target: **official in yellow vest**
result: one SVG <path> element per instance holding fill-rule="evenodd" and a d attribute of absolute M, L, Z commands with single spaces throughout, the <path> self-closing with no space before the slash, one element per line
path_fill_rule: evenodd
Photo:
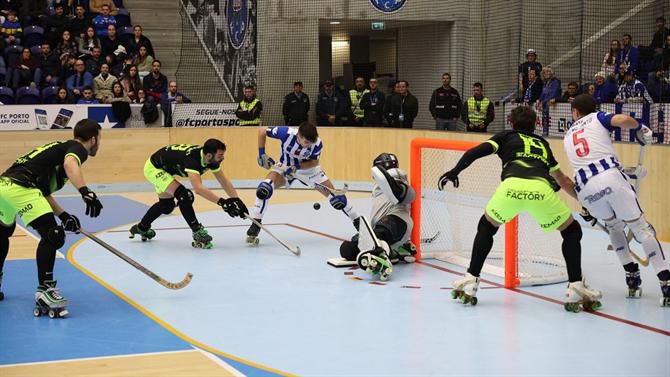
<path fill-rule="evenodd" d="M 259 126 L 261 122 L 262 104 L 260 100 L 256 98 L 256 88 L 252 85 L 248 85 L 244 87 L 244 99 L 239 104 L 235 114 L 240 120 L 240 126 Z"/>
<path fill-rule="evenodd" d="M 464 104 L 463 120 L 467 126 L 467 132 L 487 132 L 487 126 L 493 122 L 495 115 L 493 103 L 488 98 L 483 96 L 482 90 L 483 88 L 481 83 L 477 82 L 473 85 L 473 96 L 467 99 Z"/>
<path fill-rule="evenodd" d="M 362 98 L 365 94 L 369 93 L 369 90 L 365 88 L 365 79 L 362 77 L 357 77 L 355 80 L 355 88 L 349 91 L 349 96 L 351 107 L 351 112 L 353 115 L 352 120 L 355 122 L 350 122 L 357 125 L 362 124 L 364 116 L 364 110 L 360 106 Z"/>

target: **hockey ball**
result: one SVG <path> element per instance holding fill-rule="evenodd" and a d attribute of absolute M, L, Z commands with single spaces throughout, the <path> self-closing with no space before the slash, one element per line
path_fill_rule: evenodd
<path fill-rule="evenodd" d="M 315 203 L 314 202 L 313 207 L 315 210 L 319 210 L 321 206 L 320 205 L 319 203 Z"/>

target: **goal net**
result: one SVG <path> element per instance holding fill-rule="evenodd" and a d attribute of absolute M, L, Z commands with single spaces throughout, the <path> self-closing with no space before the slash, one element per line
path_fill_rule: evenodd
<path fill-rule="evenodd" d="M 499 184 L 502 166 L 498 157 L 494 155 L 479 159 L 459 175 L 459 188 L 455 189 L 450 183 L 444 191 L 438 191 L 437 183 L 440 176 L 446 171 L 454 167 L 465 151 L 479 144 L 474 142 L 418 138 L 411 142 L 411 183 L 418 196 L 411 209 L 414 225 L 412 240 L 417 246 L 419 258 L 433 258 L 468 268 L 473 243 L 479 220 L 483 214 L 486 204 Z M 566 269 L 561 250 L 562 238 L 558 232 L 545 233 L 529 214 L 523 213 L 499 229 L 494 239 L 494 245 L 481 272 L 502 277 L 506 287 L 549 284 L 567 281 Z"/>

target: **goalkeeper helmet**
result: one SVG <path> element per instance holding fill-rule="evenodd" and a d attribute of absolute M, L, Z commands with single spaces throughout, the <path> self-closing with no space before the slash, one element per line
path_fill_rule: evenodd
<path fill-rule="evenodd" d="M 386 170 L 389 170 L 394 168 L 398 168 L 398 160 L 395 154 L 389 153 L 383 153 L 377 156 L 373 162 L 373 167 L 378 165 L 382 167 Z"/>

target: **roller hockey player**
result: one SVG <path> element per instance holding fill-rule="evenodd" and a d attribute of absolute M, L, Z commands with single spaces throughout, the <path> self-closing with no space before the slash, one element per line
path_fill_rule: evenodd
<path fill-rule="evenodd" d="M 329 189 L 334 190 L 333 185 L 319 164 L 319 160 L 323 146 L 322 142 L 318 135 L 317 128 L 309 122 L 303 122 L 297 129 L 284 126 L 280 126 L 265 128 L 259 128 L 258 141 L 258 164 L 263 168 L 271 170 L 263 181 L 257 187 L 255 204 L 250 211 L 250 215 L 260 223 L 267 209 L 267 203 L 272 196 L 275 188 L 289 184 L 295 179 L 307 184 L 314 185 L 317 190 L 327 197 L 332 207 L 343 212 L 353 221 L 358 217 L 344 194 L 338 195 L 333 194 Z M 267 137 L 280 140 L 280 159 L 277 163 L 267 155 L 265 149 Z M 259 243 L 258 235 L 261 229 L 256 224 L 252 224 L 247 232 L 247 243 L 254 245 Z"/>
<path fill-rule="evenodd" d="M 370 223 L 362 216 L 358 235 L 354 236 L 351 241 L 344 241 L 340 247 L 340 253 L 343 258 L 349 261 L 356 261 L 360 268 L 375 275 L 379 275 L 381 280 L 386 280 L 390 277 L 392 270 L 392 263 L 396 263 L 401 260 L 407 263 L 414 263 L 416 250 L 409 240 L 411 235 L 413 224 L 410 214 L 410 206 L 416 196 L 413 188 L 409 185 L 406 173 L 398 167 L 398 159 L 394 154 L 382 153 L 373 161 L 372 174 L 375 183 L 372 192 L 373 204 Z"/>
<path fill-rule="evenodd" d="M 36 304 L 33 313 L 36 317 L 47 313 L 50 318 L 66 317 L 68 300 L 61 295 L 53 275 L 56 253 L 65 243 L 65 231 L 79 233 L 80 223 L 77 217 L 66 212 L 51 195 L 62 188 L 68 180 L 78 189 L 86 206 L 86 215 L 97 217 L 103 207 L 96 195 L 87 187 L 81 172 L 81 166 L 89 156 L 95 156 L 100 144 L 100 125 L 93 120 L 85 119 L 78 122 L 74 128 L 74 140 L 56 141 L 41 146 L 18 158 L 9 169 L 0 176 L 0 279 L 2 275 L 2 268 L 9 251 L 9 239 L 12 235 L 16 226 L 15 217 L 18 213 L 24 223 L 36 230 L 40 237 L 36 254 L 38 274 L 38 285 L 35 295 Z M 54 214 L 61 220 L 61 226 L 56 223 Z M 5 296 L 0 293 L 0 300 Z"/>
<path fill-rule="evenodd" d="M 208 249 L 213 247 L 212 238 L 202 224 L 197 220 L 193 205 L 195 198 L 193 192 L 180 183 L 174 176 L 188 177 L 195 193 L 218 205 L 232 217 L 245 217 L 248 213 L 246 206 L 239 198 L 237 193 L 231 182 L 226 177 L 221 169 L 220 165 L 224 158 L 226 147 L 222 141 L 215 139 L 208 139 L 202 147 L 197 145 L 179 144 L 170 145 L 160 149 L 147 160 L 144 167 L 144 176 L 153 185 L 158 196 L 158 200 L 147 212 L 138 224 L 133 225 L 130 229 L 130 238 L 140 235 L 142 241 L 152 240 L 156 234 L 151 225 L 159 216 L 171 214 L 177 205 L 193 233 L 192 247 Z M 201 176 L 208 170 L 212 171 L 216 179 L 229 197 L 228 199 L 221 198 L 203 185 Z"/>
<path fill-rule="evenodd" d="M 512 130 L 500 132 L 485 142 L 467 151 L 461 158 L 453 169 L 443 174 L 438 181 L 438 189 L 443 190 L 449 181 L 457 188 L 459 183 L 458 174 L 479 158 L 495 153 L 499 156 L 503 164 L 502 181 L 489 201 L 477 227 L 470 264 L 464 278 L 453 283 L 452 297 L 466 304 L 476 305 L 477 299 L 476 294 L 480 280 L 479 276 L 483 265 L 493 245 L 493 237 L 498 230 L 499 226 L 511 220 L 521 211 L 526 211 L 536 220 L 544 231 L 559 230 L 563 238 L 562 251 L 566 263 L 569 282 L 567 287 L 565 309 L 569 311 L 596 310 L 601 306 L 599 301 L 602 295 L 599 291 L 589 288 L 582 279 L 581 266 L 581 242 L 582 232 L 579 223 L 574 220 L 569 209 L 555 192 L 562 188 L 575 198 L 574 183 L 562 173 L 546 140 L 534 134 L 536 115 L 532 109 L 524 106 L 515 108 L 511 114 Z"/>
<path fill-rule="evenodd" d="M 631 230 L 635 238 L 642 246 L 655 270 L 660 282 L 662 293 L 661 306 L 670 306 L 670 274 L 668 262 L 658 241 L 653 227 L 645 218 L 634 189 L 621 171 L 621 167 L 610 138 L 610 133 L 615 127 L 636 130 L 636 138 L 641 145 L 652 143 L 652 131 L 647 127 L 638 123 L 635 119 L 626 115 L 596 112 L 596 104 L 589 95 L 580 95 L 575 98 L 572 105 L 573 126 L 565 133 L 564 147 L 574 171 L 578 199 L 585 209 L 585 220 L 590 221 L 594 218 L 600 219 L 608 231 L 611 243 L 625 271 L 628 297 L 639 297 L 641 293 L 641 283 L 639 267 L 631 257 L 624 229 L 625 225 Z"/>

